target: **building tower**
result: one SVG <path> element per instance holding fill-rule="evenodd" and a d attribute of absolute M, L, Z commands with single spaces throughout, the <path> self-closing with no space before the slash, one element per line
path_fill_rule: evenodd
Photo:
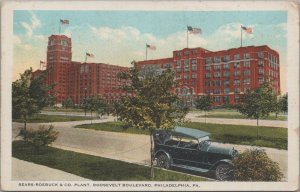
<path fill-rule="evenodd" d="M 56 105 L 60 105 L 66 98 L 68 94 L 68 73 L 71 63 L 72 59 L 72 55 L 71 48 L 72 50 L 71 38 L 68 37 L 64 35 L 52 35 L 48 38 L 47 55 L 47 69 L 48 73 L 47 78 L 47 84 L 49 85 L 54 84 L 56 85 L 54 89 L 57 94 L 57 96 Z"/>

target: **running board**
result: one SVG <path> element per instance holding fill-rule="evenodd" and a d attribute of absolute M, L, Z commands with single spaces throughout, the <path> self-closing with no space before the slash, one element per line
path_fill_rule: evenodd
<path fill-rule="evenodd" d="M 209 171 L 209 169 L 205 169 L 189 166 L 183 165 L 173 164 L 171 166 L 179 168 L 187 169 L 188 170 L 200 172 L 204 173 Z"/>

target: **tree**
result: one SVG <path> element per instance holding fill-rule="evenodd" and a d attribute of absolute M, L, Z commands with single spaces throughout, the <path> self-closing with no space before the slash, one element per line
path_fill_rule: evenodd
<path fill-rule="evenodd" d="M 239 112 L 246 116 L 250 118 L 255 118 L 257 121 L 257 136 L 258 138 L 259 131 L 258 124 L 259 118 L 268 116 L 270 113 L 274 111 L 274 105 L 275 107 L 277 97 L 273 90 L 268 81 L 263 82 L 259 87 L 252 90 L 247 90 L 242 99 L 240 105 L 239 103 L 237 107 Z"/>
<path fill-rule="evenodd" d="M 74 104 L 72 98 L 68 97 L 64 102 L 63 100 L 62 106 L 66 108 L 70 108 L 74 107 Z"/>
<path fill-rule="evenodd" d="M 55 98 L 55 94 L 50 92 L 54 86 L 48 86 L 44 84 L 45 75 L 43 73 L 39 76 L 34 78 L 32 72 L 32 68 L 25 70 L 24 74 L 20 74 L 20 79 L 19 79 L 12 83 L 12 112 L 13 118 L 19 118 L 23 119 L 24 125 L 24 133 L 26 133 L 26 128 L 27 119 L 34 114 L 39 112 L 42 108 L 46 106 L 53 105 Z M 26 138 L 26 134 L 25 134 L 24 138 Z"/>
<path fill-rule="evenodd" d="M 209 96 L 211 95 L 203 95 L 205 96 L 198 97 L 195 101 L 195 106 L 197 109 L 202 110 L 205 112 L 205 124 L 206 122 L 206 112 L 211 110 L 212 109 L 212 105 L 213 101 L 211 97 Z"/>
<path fill-rule="evenodd" d="M 91 96 L 86 99 L 86 105 L 87 111 L 88 109 L 91 113 L 91 124 L 92 122 L 92 112 L 97 111 L 97 113 L 103 115 L 101 114 L 105 113 L 106 104 L 103 99 L 99 96 L 97 95 L 93 95 L 95 96 Z"/>
<path fill-rule="evenodd" d="M 283 111 L 285 113 L 289 112 L 288 111 L 288 93 L 287 93 L 281 97 L 280 101 L 280 105 L 281 111 Z"/>
<path fill-rule="evenodd" d="M 170 129 L 174 127 L 176 120 L 182 121 L 187 112 L 187 110 L 178 106 L 179 97 L 174 91 L 178 83 L 174 81 L 174 73 L 170 69 L 164 70 L 151 69 L 147 68 L 147 71 L 134 67 L 126 73 L 120 73 L 118 78 L 130 80 L 131 84 L 123 87 L 123 90 L 127 91 L 129 95 L 121 98 L 120 102 L 116 103 L 115 106 L 116 113 L 119 119 L 125 122 L 127 126 L 136 127 L 136 128 L 148 130 L 150 135 L 151 172 L 151 177 L 154 178 L 154 172 L 153 163 L 154 159 L 153 148 L 153 131 L 156 129 Z"/>
<path fill-rule="evenodd" d="M 240 181 L 280 181 L 283 177 L 283 175 L 277 162 L 272 161 L 267 155 L 265 151 L 264 150 L 256 149 L 248 149 L 236 157 L 235 157 L 232 162 L 234 166 L 234 176 L 235 180 Z"/>

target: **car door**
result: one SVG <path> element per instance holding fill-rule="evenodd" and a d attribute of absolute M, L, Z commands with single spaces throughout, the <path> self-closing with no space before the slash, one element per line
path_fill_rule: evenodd
<path fill-rule="evenodd" d="M 197 167 L 205 169 L 208 169 L 210 166 L 210 164 L 208 160 L 209 160 L 209 152 L 208 154 L 207 149 L 209 145 L 201 145 L 201 142 L 198 147 L 196 152 L 195 153 L 194 158 L 198 160 Z"/>

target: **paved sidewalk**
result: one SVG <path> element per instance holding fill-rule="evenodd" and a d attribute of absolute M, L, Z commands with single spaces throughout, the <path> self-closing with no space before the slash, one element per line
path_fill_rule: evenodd
<path fill-rule="evenodd" d="M 51 168 L 44 166 L 21 160 L 14 158 L 12 158 L 12 176 L 13 180 L 17 180 L 24 181 L 24 180 L 29 181 L 87 181 L 90 180 L 73 174 L 72 174 L 56 169 Z"/>
<path fill-rule="evenodd" d="M 256 120 L 252 119 L 235 119 L 217 118 L 206 118 L 206 122 L 208 123 L 223 124 L 242 125 L 245 125 L 256 126 L 257 124 Z M 277 127 L 288 128 L 288 121 L 272 120 L 259 120 L 259 126 Z M 186 117 L 186 119 L 191 121 L 194 122 L 205 122 L 205 118 L 202 117 L 198 117 L 202 114 L 198 113 L 188 113 Z"/>

